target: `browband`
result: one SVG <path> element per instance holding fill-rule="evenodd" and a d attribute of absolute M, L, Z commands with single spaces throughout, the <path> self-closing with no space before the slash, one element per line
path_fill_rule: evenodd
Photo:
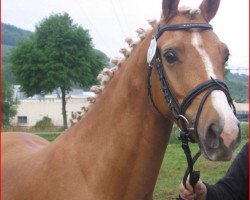
<path fill-rule="evenodd" d="M 155 36 L 156 41 L 158 39 L 159 39 L 160 36 L 166 31 L 184 30 L 189 30 L 193 28 L 198 28 L 204 30 L 213 29 L 212 25 L 211 25 L 207 23 L 185 23 L 187 24 L 183 24 L 167 25 L 162 27 L 158 27 L 158 31 L 156 35 Z"/>

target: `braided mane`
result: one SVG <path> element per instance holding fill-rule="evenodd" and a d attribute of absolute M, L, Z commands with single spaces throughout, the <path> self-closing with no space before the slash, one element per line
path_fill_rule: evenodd
<path fill-rule="evenodd" d="M 71 125 L 73 125 L 80 121 L 84 114 L 87 113 L 90 107 L 96 100 L 105 88 L 111 79 L 115 76 L 116 72 L 122 65 L 125 60 L 129 57 L 133 50 L 140 42 L 144 40 L 147 34 L 150 30 L 146 30 L 142 28 L 140 28 L 136 30 L 139 40 L 137 41 L 133 41 L 133 39 L 129 37 L 125 39 L 125 41 L 128 45 L 129 49 L 125 48 L 121 48 L 119 52 L 124 56 L 123 58 L 119 58 L 115 57 L 110 59 L 110 63 L 115 67 L 110 68 L 106 67 L 101 71 L 97 77 L 100 83 L 99 85 L 93 85 L 90 89 L 91 92 L 96 93 L 94 94 L 96 95 L 87 97 L 86 102 L 80 111 L 73 113 L 72 118 L 71 120 L 70 118 Z M 149 25 L 153 28 L 157 25 L 157 21 L 154 19 L 150 20 L 148 20 Z"/>
<path fill-rule="evenodd" d="M 142 28 L 140 28 L 136 30 L 139 40 L 137 41 L 133 41 L 133 39 L 129 37 L 125 39 L 125 41 L 128 45 L 129 49 L 125 48 L 121 48 L 119 52 L 124 56 L 124 57 L 120 59 L 116 57 L 110 59 L 110 63 L 115 67 L 110 68 L 106 67 L 101 71 L 97 77 L 100 83 L 99 85 L 93 85 L 90 89 L 91 92 L 95 93 L 95 96 L 91 96 L 87 97 L 87 100 L 85 104 L 81 109 L 81 111 L 75 112 L 72 117 L 70 121 L 72 126 L 76 123 L 81 120 L 82 116 L 88 111 L 90 106 L 95 102 L 98 97 L 102 92 L 105 88 L 106 86 L 113 77 L 118 69 L 122 66 L 123 62 L 129 57 L 133 50 L 140 42 L 144 40 L 147 34 L 150 30 L 146 30 Z M 196 9 L 185 6 L 183 6 L 179 8 L 179 12 L 187 16 L 188 18 L 193 19 L 199 14 L 200 14 L 200 9 Z M 157 21 L 154 19 L 150 20 L 148 20 L 149 25 L 153 28 L 157 25 Z"/>

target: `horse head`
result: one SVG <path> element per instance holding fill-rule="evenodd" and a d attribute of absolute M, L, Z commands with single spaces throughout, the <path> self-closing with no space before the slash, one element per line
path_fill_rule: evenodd
<path fill-rule="evenodd" d="M 162 92 L 153 91 L 156 106 L 163 114 L 167 115 L 172 114 L 174 120 L 183 128 L 188 129 L 193 140 L 197 141 L 204 156 L 210 160 L 228 160 L 232 158 L 232 153 L 239 144 L 241 137 L 239 122 L 235 116 L 234 107 L 226 85 L 223 82 L 225 65 L 229 56 L 229 51 L 227 45 L 222 43 L 213 31 L 209 22 L 216 15 L 220 2 L 219 0 L 203 0 L 198 10 L 185 7 L 178 8 L 179 0 L 163 0 L 162 7 L 162 16 L 159 24 L 158 31 L 152 41 L 150 48 L 151 54 L 156 55 L 156 59 L 152 60 L 152 64 L 162 66 L 162 76 L 159 68 L 158 70 L 160 77 L 161 86 L 169 106 L 166 110 L 166 102 L 162 96 Z M 153 73 L 153 79 L 159 79 L 159 76 Z M 153 57 L 149 55 L 149 66 Z M 164 75 L 166 80 L 162 79 Z"/>

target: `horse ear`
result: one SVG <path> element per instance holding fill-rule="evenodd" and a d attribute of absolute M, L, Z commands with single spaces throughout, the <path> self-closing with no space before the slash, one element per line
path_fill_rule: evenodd
<path fill-rule="evenodd" d="M 203 0 L 203 1 L 200 6 L 201 13 L 207 22 L 208 22 L 212 19 L 213 19 L 216 14 L 219 7 L 220 1 L 221 0 Z"/>
<path fill-rule="evenodd" d="M 178 9 L 178 5 L 180 0 L 163 0 L 162 3 L 162 11 L 164 18 L 166 21 L 176 13 Z"/>

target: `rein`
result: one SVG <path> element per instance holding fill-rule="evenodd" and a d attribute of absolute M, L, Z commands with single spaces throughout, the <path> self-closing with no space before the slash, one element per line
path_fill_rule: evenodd
<path fill-rule="evenodd" d="M 224 92 L 227 98 L 229 104 L 232 108 L 235 115 L 236 113 L 235 108 L 227 86 L 223 81 L 210 77 L 211 79 L 204 82 L 200 84 L 190 91 L 181 103 L 180 105 L 177 100 L 177 99 L 172 91 L 165 74 L 161 58 L 160 50 L 157 45 L 157 41 L 160 37 L 165 31 L 186 31 L 195 28 L 202 30 L 208 30 L 212 29 L 212 25 L 205 23 L 186 23 L 188 24 L 167 25 L 162 27 L 158 27 L 158 32 L 153 36 L 148 50 L 147 59 L 148 66 L 147 87 L 148 94 L 155 109 L 161 113 L 154 102 L 152 97 L 150 80 L 153 67 L 156 66 L 157 71 L 158 73 L 162 91 L 164 95 L 167 104 L 170 109 L 173 116 L 180 130 L 180 139 L 182 143 L 182 147 L 185 154 L 187 160 L 188 166 L 183 178 L 183 184 L 186 188 L 186 181 L 189 174 L 190 174 L 190 183 L 194 189 L 194 187 L 198 181 L 200 176 L 200 171 L 193 171 L 194 164 L 201 154 L 200 149 L 196 154 L 192 159 L 191 152 L 189 146 L 189 142 L 195 142 L 191 137 L 192 132 L 194 133 L 196 138 L 198 139 L 198 134 L 197 130 L 200 116 L 205 103 L 210 94 L 215 90 L 219 90 Z M 193 128 L 189 128 L 189 123 L 185 115 L 186 111 L 192 102 L 200 93 L 205 92 L 198 108 Z"/>

